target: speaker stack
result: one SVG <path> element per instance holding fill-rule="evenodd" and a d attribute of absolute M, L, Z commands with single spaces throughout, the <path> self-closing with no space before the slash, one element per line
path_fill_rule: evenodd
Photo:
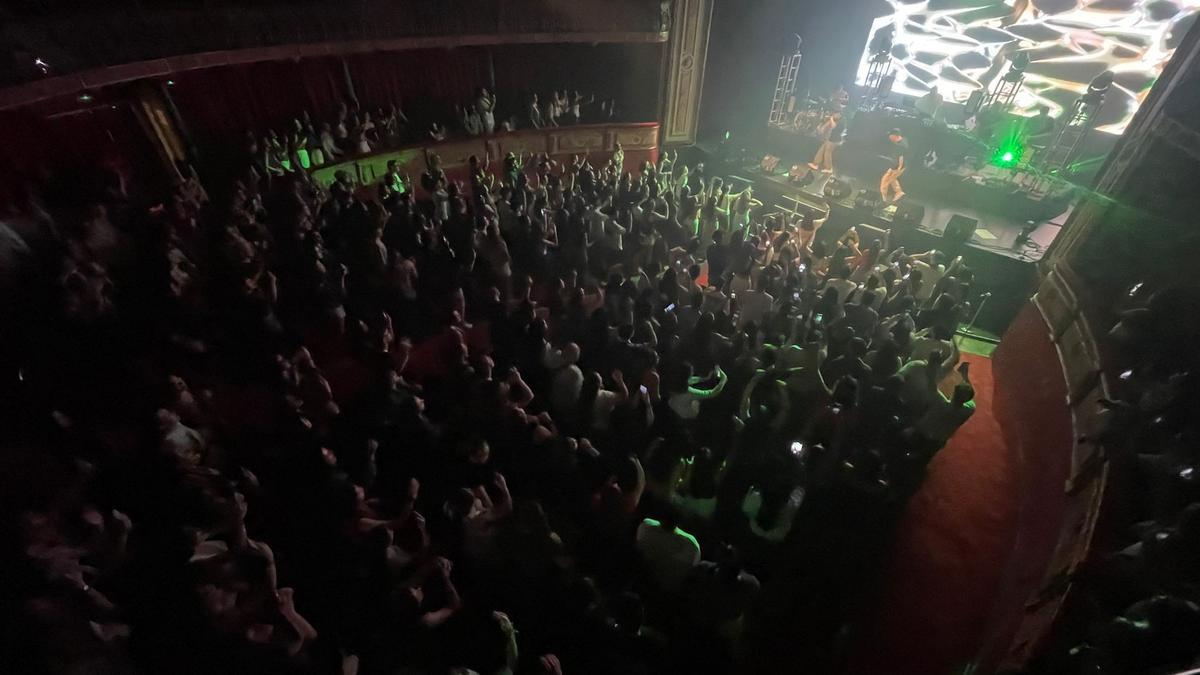
<path fill-rule="evenodd" d="M 897 206 L 895 214 L 893 218 L 893 223 L 900 226 L 908 228 L 915 228 L 919 226 L 923 220 L 925 215 L 925 207 L 908 199 L 901 199 Z"/>
<path fill-rule="evenodd" d="M 951 217 L 942 233 L 944 251 L 951 255 L 958 255 L 974 235 L 978 225 L 978 220 L 960 214 L 956 214 Z"/>
<path fill-rule="evenodd" d="M 826 183 L 823 189 L 823 196 L 836 200 L 841 200 L 849 196 L 852 192 L 852 188 L 849 182 L 833 177 L 831 177 Z"/>
<path fill-rule="evenodd" d="M 876 191 L 865 189 L 860 189 L 854 199 L 854 205 L 856 209 L 872 212 L 876 210 L 880 205 L 881 201 L 881 197 Z"/>

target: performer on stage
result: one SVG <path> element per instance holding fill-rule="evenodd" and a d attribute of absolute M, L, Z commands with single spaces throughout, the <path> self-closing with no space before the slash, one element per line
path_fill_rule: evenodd
<path fill-rule="evenodd" d="M 918 99 L 914 106 L 917 112 L 932 119 L 936 119 L 944 100 L 940 92 L 935 87 Z"/>
<path fill-rule="evenodd" d="M 834 111 L 842 111 L 848 105 L 850 97 L 849 93 L 845 90 L 844 86 L 840 85 L 830 94 L 830 104 Z"/>
<path fill-rule="evenodd" d="M 807 165 L 813 170 L 819 170 L 825 173 L 834 173 L 833 160 L 836 148 L 843 143 L 845 131 L 845 125 L 842 112 L 833 112 L 818 128 L 818 134 L 822 140 L 821 144 L 813 160 Z"/>
<path fill-rule="evenodd" d="M 1024 127 L 1026 136 L 1026 143 L 1035 146 L 1045 146 L 1052 140 L 1056 126 L 1054 118 L 1050 116 L 1049 109 L 1044 106 L 1039 106 L 1037 115 L 1026 119 Z"/>
<path fill-rule="evenodd" d="M 900 176 L 904 173 L 906 166 L 905 158 L 909 148 L 908 144 L 899 129 L 895 128 L 890 131 L 888 136 L 891 146 L 889 155 L 890 163 L 883 175 L 880 184 L 880 190 L 883 201 L 887 203 L 899 201 L 905 194 L 899 181 Z M 894 192 L 894 196 L 889 196 Z"/>

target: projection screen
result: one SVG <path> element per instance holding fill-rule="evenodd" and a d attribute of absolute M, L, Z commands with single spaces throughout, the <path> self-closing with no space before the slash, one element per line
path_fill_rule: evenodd
<path fill-rule="evenodd" d="M 935 88 L 946 101 L 965 102 L 973 90 L 982 87 L 989 92 L 997 79 L 1003 76 L 1014 53 L 1025 50 L 1030 58 L 1023 87 L 1015 99 L 1015 112 L 1028 115 L 1045 105 L 1055 117 L 1066 111 L 1094 77 L 1109 69 L 1115 74 L 1114 84 L 1100 113 L 1098 129 L 1111 133 L 1121 133 L 1195 18 L 1200 0 L 930 0 L 915 2 L 887 0 L 891 13 L 875 20 L 857 73 L 858 83 L 864 84 L 871 57 L 871 37 L 890 27 L 894 32 L 892 53 L 894 78 L 893 93 L 920 96 Z"/>

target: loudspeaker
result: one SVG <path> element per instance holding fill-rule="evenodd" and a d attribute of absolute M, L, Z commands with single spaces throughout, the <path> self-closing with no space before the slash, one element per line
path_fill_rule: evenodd
<path fill-rule="evenodd" d="M 955 214 L 949 220 L 942 234 L 945 251 L 950 254 L 957 255 L 966 244 L 971 240 L 978 226 L 978 220 L 959 214 Z"/>
<path fill-rule="evenodd" d="M 880 205 L 881 197 L 877 192 L 866 189 L 860 189 L 854 199 L 854 205 L 856 209 L 869 211 L 873 211 Z"/>
<path fill-rule="evenodd" d="M 794 165 L 788 173 L 790 183 L 799 187 L 806 187 L 815 181 L 815 172 L 811 171 L 807 166 L 798 165 Z"/>
<path fill-rule="evenodd" d="M 983 103 L 986 92 L 981 88 L 972 91 L 964 105 L 963 114 L 964 119 L 978 113 Z"/>
<path fill-rule="evenodd" d="M 852 188 L 848 182 L 835 178 L 831 177 L 826 183 L 823 189 L 823 196 L 837 200 L 843 199 L 851 194 Z"/>
<path fill-rule="evenodd" d="M 916 227 L 920 225 L 925 215 L 925 207 L 908 199 L 903 199 L 898 203 L 893 222 L 894 224 L 907 227 Z"/>

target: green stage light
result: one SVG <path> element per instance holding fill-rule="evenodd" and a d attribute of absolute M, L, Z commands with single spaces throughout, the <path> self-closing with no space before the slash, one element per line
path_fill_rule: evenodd
<path fill-rule="evenodd" d="M 1022 156 L 1024 148 L 1016 138 L 1010 137 L 1005 140 L 992 154 L 991 163 L 996 166 L 1003 168 L 1010 168 L 1015 166 L 1019 163 Z"/>

